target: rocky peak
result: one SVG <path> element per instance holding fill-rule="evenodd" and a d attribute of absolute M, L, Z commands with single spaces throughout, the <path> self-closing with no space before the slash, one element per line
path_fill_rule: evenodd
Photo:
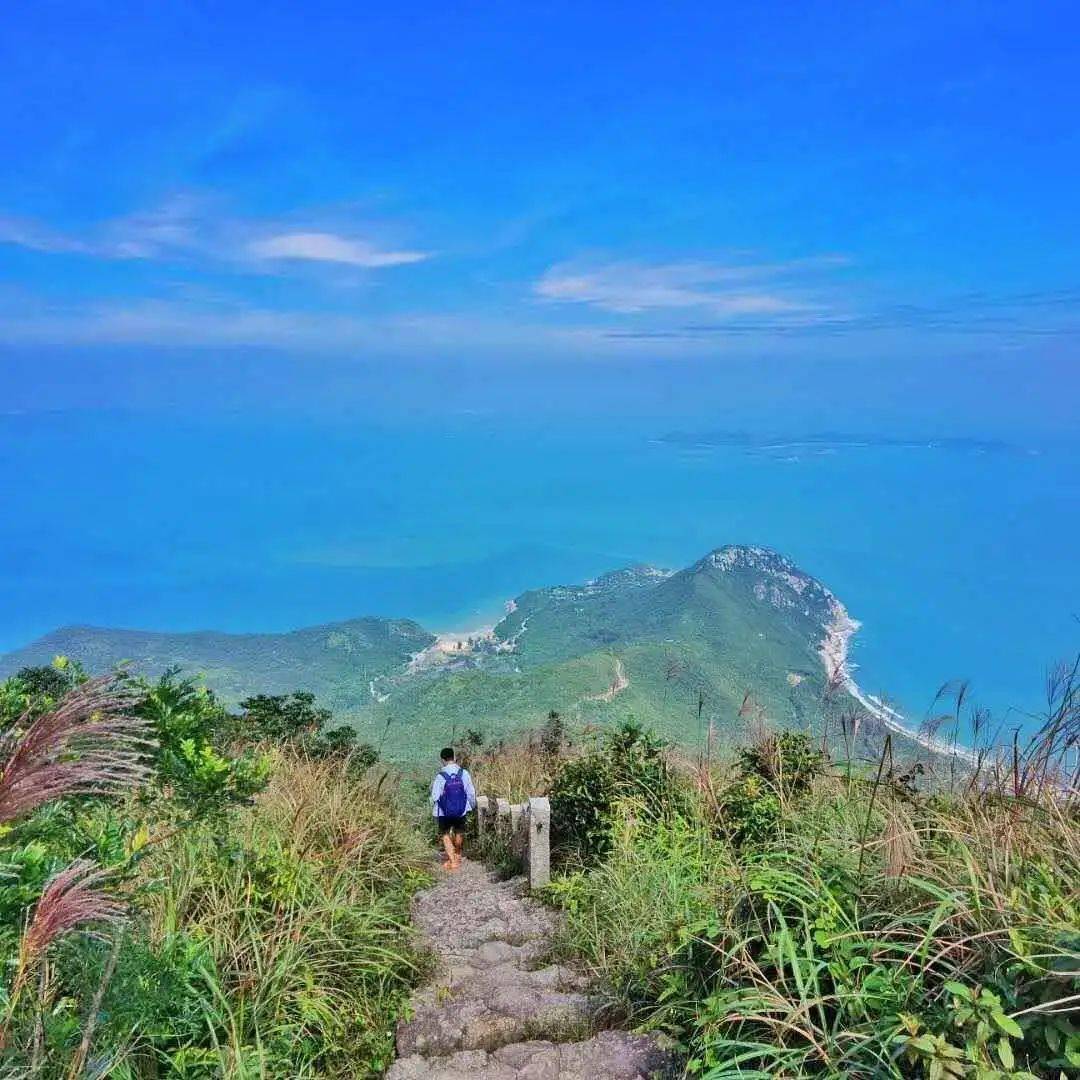
<path fill-rule="evenodd" d="M 789 558 L 768 548 L 750 545 L 725 545 L 709 553 L 690 568 L 690 572 L 736 576 L 749 584 L 756 599 L 766 601 L 776 608 L 799 608 L 809 615 L 811 607 L 828 609 L 835 597 L 826 587 L 796 566 Z"/>

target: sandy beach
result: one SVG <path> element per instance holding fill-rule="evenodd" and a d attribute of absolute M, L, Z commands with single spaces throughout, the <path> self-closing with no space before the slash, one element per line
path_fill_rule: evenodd
<path fill-rule="evenodd" d="M 825 635 L 819 649 L 828 682 L 845 690 L 870 714 L 891 730 L 906 737 L 931 752 L 948 756 L 955 756 L 973 764 L 977 763 L 977 755 L 971 749 L 933 737 L 912 727 L 900 713 L 860 687 L 854 677 L 850 651 L 851 640 L 862 624 L 851 617 L 840 601 L 832 596 L 831 603 L 832 618 L 825 628 Z"/>

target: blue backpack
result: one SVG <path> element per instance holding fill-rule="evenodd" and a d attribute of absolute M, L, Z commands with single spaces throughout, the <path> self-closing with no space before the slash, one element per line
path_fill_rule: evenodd
<path fill-rule="evenodd" d="M 444 770 L 439 773 L 444 779 L 444 788 L 438 800 L 439 816 L 451 818 L 463 817 L 466 813 L 468 808 L 468 802 L 463 778 L 463 773 L 460 769 L 454 773 L 449 773 Z"/>

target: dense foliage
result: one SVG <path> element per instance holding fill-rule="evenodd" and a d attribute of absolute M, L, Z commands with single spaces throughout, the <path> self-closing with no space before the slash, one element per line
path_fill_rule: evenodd
<path fill-rule="evenodd" d="M 559 872 L 546 895 L 568 916 L 559 948 L 587 964 L 609 996 L 611 1017 L 663 1034 L 684 1052 L 688 1075 L 710 1078 L 843 1077 L 858 1080 L 1057 1080 L 1080 1073 L 1080 811 L 1076 794 L 1080 691 L 1075 668 L 1053 682 L 1047 721 L 1031 744 L 959 759 L 934 753 L 897 765 L 887 740 L 877 761 L 835 760 L 807 733 L 761 729 L 744 746 L 689 761 L 644 727 L 627 721 L 584 737 L 556 712 L 531 736 L 508 741 L 478 729 L 463 730 L 463 751 L 482 791 L 512 798 L 549 791 Z M 424 878 L 428 840 L 372 766 L 377 756 L 305 693 L 253 695 L 233 714 L 201 685 L 170 670 L 151 681 L 130 675 L 89 681 L 77 664 L 61 660 L 0 682 L 0 1076 L 145 1078 L 373 1076 L 392 1058 L 392 1028 L 424 967 L 406 928 L 409 897 Z M 510 849 L 486 854 L 510 866 Z"/>
<path fill-rule="evenodd" d="M 356 730 L 348 725 L 331 726 L 333 718 L 331 711 L 316 705 L 315 696 L 309 692 L 295 692 L 288 695 L 258 695 L 247 698 L 240 703 L 241 714 L 235 721 L 236 736 L 249 740 L 289 742 L 313 758 L 337 758 L 347 763 L 353 773 L 362 774 L 379 760 L 379 754 L 375 748 L 358 740 Z"/>
<path fill-rule="evenodd" d="M 1063 708 L 1030 747 L 992 762 L 927 762 L 919 789 L 884 766 L 887 762 L 832 764 L 805 735 L 763 736 L 724 766 L 671 762 L 665 772 L 645 753 L 657 783 L 678 784 L 682 797 L 666 800 L 672 811 L 657 815 L 654 796 L 612 787 L 613 754 L 606 763 L 593 753 L 565 765 L 552 784 L 553 814 L 591 857 L 586 866 L 557 876 L 547 895 L 568 914 L 563 949 L 585 960 L 610 993 L 612 1009 L 632 1025 L 665 1032 L 687 1053 L 689 1074 L 714 1079 L 739 1077 L 968 1078 L 980 1080 L 1080 1075 L 1080 816 L 1075 796 L 1076 694 L 1061 696 Z"/>
<path fill-rule="evenodd" d="M 612 839 L 613 817 L 616 807 L 627 800 L 633 800 L 639 811 L 653 819 L 669 812 L 676 792 L 664 754 L 665 743 L 639 726 L 628 722 L 603 736 L 589 752 L 566 762 L 556 775 L 550 790 L 552 805 L 552 842 L 557 856 L 565 860 L 592 865 L 607 855 Z"/>
<path fill-rule="evenodd" d="M 53 655 L 77 656 L 93 672 L 109 671 L 126 662 L 154 679 L 170 668 L 204 673 L 218 695 L 231 709 L 245 698 L 259 694 L 286 695 L 301 686 L 316 692 L 321 702 L 339 713 L 351 712 L 371 700 L 370 680 L 397 671 L 435 638 L 411 620 L 366 617 L 281 633 L 161 632 L 82 626 L 61 628 L 14 652 L 0 657 L 0 674 L 9 675 L 37 664 L 36 670 L 47 670 Z"/>
<path fill-rule="evenodd" d="M 204 687 L 169 670 L 153 682 L 130 676 L 88 681 L 79 666 L 60 659 L 50 667 L 29 669 L 0 684 L 0 960 L 5 972 L 0 993 L 0 1075 L 212 1078 L 378 1075 L 391 1058 L 393 1024 L 424 963 L 411 946 L 407 925 L 409 895 L 424 880 L 425 844 L 377 784 L 358 775 L 373 762 L 372 752 L 327 728 L 330 717 L 306 694 L 251 699 L 243 716 L 232 716 Z"/>

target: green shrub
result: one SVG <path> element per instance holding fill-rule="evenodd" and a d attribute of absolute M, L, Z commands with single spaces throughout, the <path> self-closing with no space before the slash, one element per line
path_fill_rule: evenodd
<path fill-rule="evenodd" d="M 371 744 L 358 742 L 356 730 L 346 725 L 328 727 L 333 718 L 330 710 L 316 705 L 314 695 L 309 692 L 297 692 L 287 695 L 258 695 L 250 697 L 240 703 L 242 715 L 230 719 L 235 737 L 250 741 L 291 742 L 310 756 L 317 758 L 333 757 L 347 760 L 351 771 L 359 777 L 378 761 L 379 753 Z"/>
<path fill-rule="evenodd" d="M 679 814 L 654 819 L 629 801 L 615 811 L 606 859 L 590 868 L 555 878 L 542 897 L 566 913 L 559 951 L 580 958 L 603 979 L 613 1013 L 628 1023 L 662 1029 L 684 1044 L 689 1035 L 693 1012 L 707 991 L 711 949 L 705 943 L 730 904 L 738 869 L 727 841 L 716 837 L 704 817 Z"/>
<path fill-rule="evenodd" d="M 724 826 L 737 846 L 750 848 L 759 847 L 777 836 L 783 815 L 783 808 L 779 795 L 758 776 L 752 774 L 737 779 L 721 792 L 718 799 L 718 808 Z"/>
<path fill-rule="evenodd" d="M 265 740 L 286 741 L 317 734 L 332 720 L 332 712 L 328 709 L 316 706 L 314 693 L 306 692 L 296 692 L 288 695 L 256 695 L 247 698 L 240 703 L 241 715 L 236 721 L 238 734 L 253 742 Z"/>
<path fill-rule="evenodd" d="M 208 689 L 192 678 L 179 678 L 177 669 L 168 669 L 156 682 L 134 681 L 145 694 L 136 711 L 152 723 L 157 742 L 156 761 L 157 792 L 166 796 L 179 812 L 194 817 L 219 813 L 232 805 L 245 803 L 266 786 L 268 764 L 261 755 L 249 749 L 235 755 L 228 746 L 229 714 Z"/>
<path fill-rule="evenodd" d="M 814 743 L 806 732 L 785 731 L 771 734 L 738 752 L 737 759 L 739 770 L 745 777 L 756 776 L 766 781 L 782 794 L 801 794 L 808 790 L 815 779 L 823 773 L 827 762 L 826 755 Z"/>
<path fill-rule="evenodd" d="M 57 701 L 74 686 L 85 678 L 85 674 L 79 665 L 70 663 L 66 657 L 57 656 L 52 664 L 22 668 L 15 675 L 15 680 L 22 691 L 31 702 L 43 699 L 48 703 Z"/>
<path fill-rule="evenodd" d="M 104 731 L 153 733 L 155 744 L 133 743 L 135 757 L 108 800 L 77 780 L 44 806 L 25 798 L 26 812 L 0 823 L 0 971 L 0 1075 L 57 1078 L 81 1075 L 137 1080 L 155 1078 L 380 1076 L 393 1055 L 393 1027 L 427 961 L 414 948 L 408 923 L 409 897 L 426 879 L 427 846 L 384 786 L 358 778 L 376 758 L 348 730 L 295 723 L 312 704 L 303 694 L 286 699 L 278 737 L 257 751 L 238 743 L 235 721 L 203 686 L 170 670 L 153 683 L 125 675 L 106 713 L 83 711 L 89 722 L 108 715 Z M 68 690 L 87 681 L 77 665 L 64 663 L 0 683 L 0 728 L 5 729 L 0 785 L 11 778 L 11 752 L 34 719 L 49 713 Z M 34 768 L 55 769 L 55 760 L 78 763 L 90 744 L 53 738 L 52 757 Z M 65 901 L 60 886 L 84 881 L 83 890 Z"/>
<path fill-rule="evenodd" d="M 794 738 L 736 755 L 733 780 L 716 795 L 704 779 L 700 799 L 684 793 L 678 814 L 657 815 L 625 799 L 607 814 L 603 855 L 551 885 L 543 895 L 567 913 L 561 950 L 581 957 L 607 988 L 612 1008 L 638 1028 L 666 1031 L 687 1054 L 689 1074 L 710 1078 L 826 1077 L 871 1080 L 963 1077 L 973 1080 L 1060 1079 L 1080 1070 L 1080 1035 L 1075 1002 L 1080 999 L 1080 840 L 1074 808 L 1059 800 L 1009 799 L 997 790 L 913 797 L 909 790 L 831 776 L 809 744 Z"/>
<path fill-rule="evenodd" d="M 769 735 L 736 753 L 736 777 L 720 790 L 715 800 L 721 823 L 737 846 L 750 850 L 758 849 L 779 835 L 783 818 L 785 802 L 807 793 L 816 779 L 824 773 L 827 760 L 826 755 L 815 746 L 807 733 L 786 731 Z"/>
<path fill-rule="evenodd" d="M 37 716 L 52 707 L 69 691 L 87 680 L 87 676 L 82 666 L 58 654 L 50 665 L 27 667 L 20 669 L 15 676 L 0 682 L 0 733 L 8 735 L 19 721 Z"/>
<path fill-rule="evenodd" d="M 556 855 L 564 861 L 577 861 L 590 866 L 603 858 L 610 848 L 613 811 L 620 800 L 633 799 L 645 814 L 657 815 L 671 809 L 678 797 L 677 785 L 665 757 L 666 743 L 632 722 L 627 722 L 605 735 L 587 755 L 563 763 L 551 784 L 550 795 L 552 807 L 552 842 Z"/>
<path fill-rule="evenodd" d="M 153 927 L 168 934 L 177 926 L 209 948 L 201 997 L 218 1044 L 227 1047 L 230 1058 L 253 1062 L 252 1076 L 378 1076 L 392 1058 L 394 1024 L 413 985 L 426 974 L 425 958 L 412 947 L 408 910 L 410 895 L 427 880 L 430 848 L 395 807 L 390 793 L 352 779 L 339 761 L 317 761 L 285 752 L 274 754 L 270 783 L 253 807 L 236 811 L 224 838 L 212 822 L 183 833 L 144 864 Z"/>

